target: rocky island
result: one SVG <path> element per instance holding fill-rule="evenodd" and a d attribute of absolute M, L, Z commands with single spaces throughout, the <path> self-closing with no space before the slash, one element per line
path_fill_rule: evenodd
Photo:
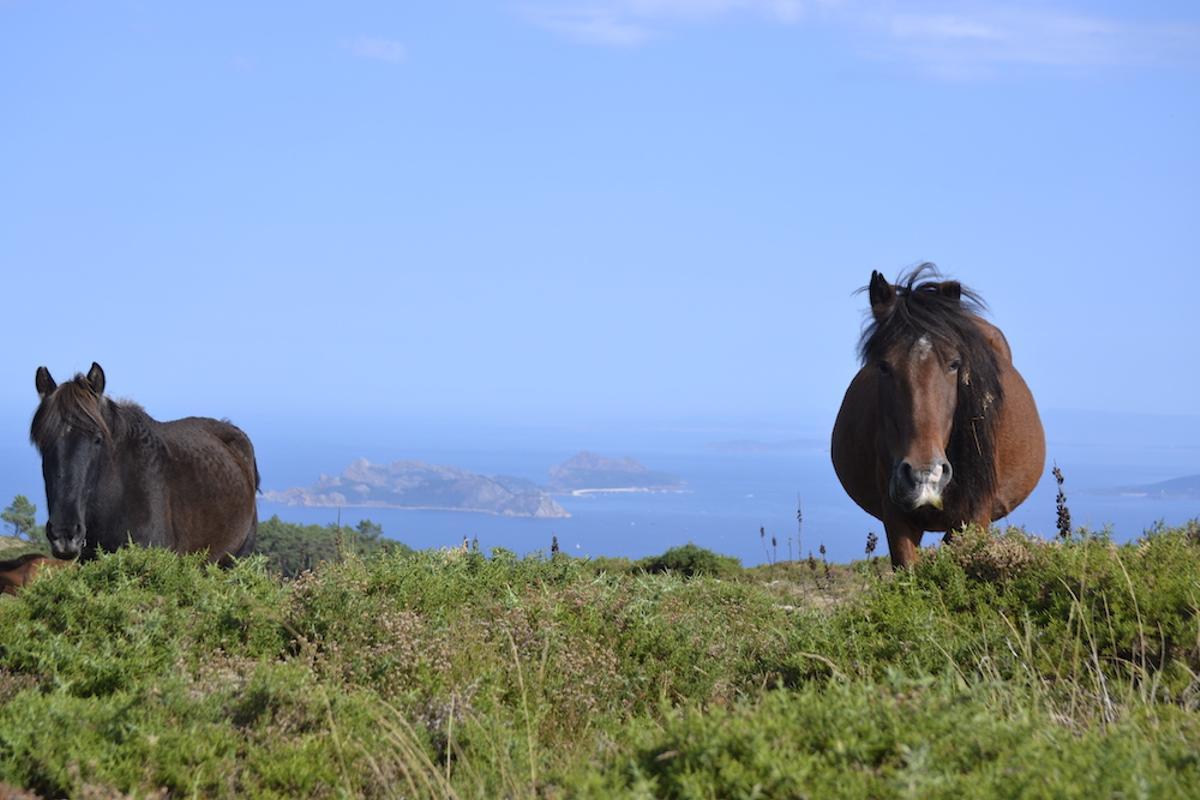
<path fill-rule="evenodd" d="M 372 507 L 402 509 L 477 512 L 511 517 L 566 518 L 571 516 L 551 495 L 585 496 L 589 494 L 682 491 L 684 482 L 672 475 L 651 470 L 632 458 L 614 459 L 585 451 L 550 469 L 548 485 L 544 487 L 524 478 L 505 476 L 486 476 L 458 468 L 408 460 L 395 461 L 389 464 L 375 464 L 364 458 L 357 459 L 338 475 L 322 475 L 313 486 L 264 491 L 263 499 L 270 502 L 307 507 Z"/>
<path fill-rule="evenodd" d="M 655 492 L 682 491 L 684 483 L 677 477 L 666 473 L 653 471 L 632 458 L 614 459 L 583 451 L 570 459 L 550 469 L 549 491 L 558 494 L 584 495 L 595 493 L 630 492 Z"/>
<path fill-rule="evenodd" d="M 469 511 L 514 517 L 565 518 L 571 515 L 532 481 L 504 476 L 484 476 L 453 467 L 432 465 L 417 461 L 397 461 L 390 464 L 374 464 L 365 459 L 357 459 L 338 476 L 323 475 L 313 487 L 264 492 L 264 499 L 283 504 L 318 507 L 378 507 L 410 509 Z"/>

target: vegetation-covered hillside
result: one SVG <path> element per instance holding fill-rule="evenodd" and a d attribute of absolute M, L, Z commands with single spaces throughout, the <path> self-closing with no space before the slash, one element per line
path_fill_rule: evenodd
<path fill-rule="evenodd" d="M 1200 544 L 1194 529 L 1162 531 L 1120 548 L 1101 537 L 1046 544 L 1019 534 L 962 536 L 955 545 L 930 552 L 913 572 L 895 576 L 872 562 L 828 569 L 795 563 L 744 571 L 720 561 L 722 577 L 651 573 L 633 564 L 478 553 L 382 551 L 322 565 L 290 581 L 277 576 L 260 557 L 226 571 L 165 552 L 130 548 L 81 567 L 47 573 L 18 597 L 0 599 L 0 781 L 41 796 L 306 797 L 1192 797 L 1200 783 Z"/>
<path fill-rule="evenodd" d="M 304 525 L 286 522 L 275 515 L 259 522 L 254 552 L 263 557 L 267 569 L 287 577 L 293 577 L 324 562 L 338 560 L 348 555 L 361 556 L 387 552 L 411 552 L 410 548 L 397 541 L 384 538 L 381 526 L 369 520 L 363 520 L 353 527 L 334 525 Z M 26 552 L 50 553 L 43 526 L 32 525 L 33 511 L 29 512 L 30 524 L 22 531 L 24 538 L 0 537 L 0 560 L 9 559 Z"/>

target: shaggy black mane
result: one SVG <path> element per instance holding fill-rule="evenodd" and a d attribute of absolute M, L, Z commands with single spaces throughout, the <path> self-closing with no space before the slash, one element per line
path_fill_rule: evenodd
<path fill-rule="evenodd" d="M 935 265 L 925 262 L 899 278 L 895 285 L 896 299 L 880 319 L 873 318 L 864 329 L 859 345 L 859 354 L 864 364 L 882 360 L 890 353 L 908 351 L 920 336 L 927 336 L 941 355 L 955 352 L 961 360 L 957 402 L 950 442 L 946 454 L 954 470 L 954 477 L 946 489 L 946 511 L 967 520 L 978 518 L 979 503 L 990 502 L 996 491 L 995 439 L 1004 396 L 1001 379 L 1001 367 L 996 354 L 977 322 L 986 305 L 976 293 L 956 283 L 943 280 Z"/>

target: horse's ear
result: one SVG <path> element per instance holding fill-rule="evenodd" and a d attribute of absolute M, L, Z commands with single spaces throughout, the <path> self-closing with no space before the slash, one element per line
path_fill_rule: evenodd
<path fill-rule="evenodd" d="M 104 372 L 98 363 L 94 361 L 87 375 L 87 380 L 93 392 L 98 396 L 103 394 L 106 382 Z"/>
<path fill-rule="evenodd" d="M 961 300 L 962 288 L 961 284 L 957 281 L 944 281 L 939 286 L 939 293 L 944 296 L 955 301 Z"/>
<path fill-rule="evenodd" d="M 873 271 L 869 287 L 869 297 L 872 313 L 878 319 L 883 317 L 889 310 L 896 299 L 896 290 L 879 271 Z"/>
<path fill-rule="evenodd" d="M 53 392 L 58 387 L 55 381 L 52 377 L 47 367 L 43 366 L 39 366 L 36 372 L 35 379 L 35 387 L 40 397 L 44 398 Z"/>

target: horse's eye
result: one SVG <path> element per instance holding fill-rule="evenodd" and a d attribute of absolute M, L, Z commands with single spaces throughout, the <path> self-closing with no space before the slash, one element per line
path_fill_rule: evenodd
<path fill-rule="evenodd" d="M 101 434 L 96 434 L 93 439 L 93 444 L 97 446 L 101 445 L 103 440 Z"/>
<path fill-rule="evenodd" d="M 949 362 L 949 370 L 952 372 L 956 372 L 960 370 L 961 364 L 960 360 L 956 359 Z"/>
<path fill-rule="evenodd" d="M 890 367 L 887 362 L 880 361 L 882 362 L 878 362 L 877 367 L 879 372 L 884 375 L 890 374 Z"/>

